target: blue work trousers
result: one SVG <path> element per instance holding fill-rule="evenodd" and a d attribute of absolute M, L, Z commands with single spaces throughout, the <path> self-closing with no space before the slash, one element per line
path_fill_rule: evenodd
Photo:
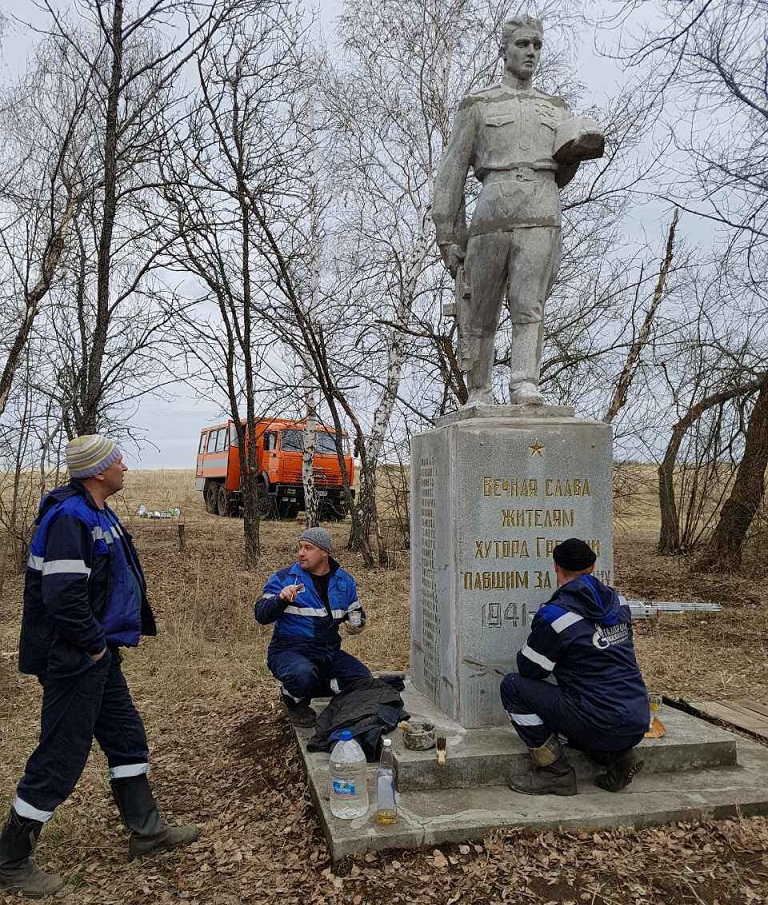
<path fill-rule="evenodd" d="M 38 745 L 28 760 L 24 774 L 17 787 L 18 811 L 25 805 L 40 812 L 44 821 L 71 794 L 86 764 L 94 737 L 106 755 L 113 778 L 147 772 L 149 755 L 146 734 L 142 720 L 133 703 L 121 668 L 118 650 L 108 648 L 103 657 L 86 670 L 76 674 L 47 674 L 39 678 L 43 688 L 40 738 Z"/>
<path fill-rule="evenodd" d="M 296 701 L 337 693 L 344 690 L 345 685 L 356 679 L 370 677 L 371 671 L 356 658 L 339 648 L 334 652 L 317 656 L 290 650 L 269 651 L 267 663 L 269 669 L 282 686 L 284 692 Z"/>
<path fill-rule="evenodd" d="M 595 728 L 574 702 L 556 685 L 540 680 L 525 679 L 516 673 L 509 673 L 501 682 L 501 699 L 517 733 L 527 747 L 537 748 L 543 745 L 552 734 L 566 736 L 569 746 L 588 752 L 618 752 L 634 747 L 642 740 L 644 732 L 622 732 L 619 728 L 615 733 Z"/>

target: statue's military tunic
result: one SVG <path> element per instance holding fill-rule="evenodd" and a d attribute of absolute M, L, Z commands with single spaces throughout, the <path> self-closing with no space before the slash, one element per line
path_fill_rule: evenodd
<path fill-rule="evenodd" d="M 564 101 L 533 89 L 523 90 L 502 84 L 465 96 L 457 113 L 450 140 L 436 177 L 432 215 L 435 223 L 438 245 L 461 244 L 467 229 L 463 222 L 463 193 L 470 166 L 482 187 L 469 228 L 465 263 L 471 296 L 468 310 L 458 311 L 464 358 L 468 357 L 467 366 L 481 358 L 493 358 L 493 341 L 506 288 L 509 299 L 512 325 L 541 324 L 544 305 L 559 267 L 561 212 L 559 188 L 573 177 L 577 167 L 560 167 L 553 157 L 557 126 L 571 115 Z M 512 368 L 531 370 L 535 363 L 511 362 Z"/>

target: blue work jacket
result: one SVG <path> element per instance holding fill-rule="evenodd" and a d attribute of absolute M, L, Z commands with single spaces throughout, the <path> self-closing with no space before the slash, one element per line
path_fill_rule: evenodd
<path fill-rule="evenodd" d="M 311 575 L 303 570 L 297 563 L 272 574 L 265 585 L 262 595 L 255 605 L 255 618 L 261 624 L 275 624 L 269 651 L 293 650 L 312 658 L 330 656 L 340 648 L 341 642 L 339 627 L 351 610 L 360 609 L 364 624 L 365 614 L 357 598 L 357 591 L 354 579 L 331 558 L 329 562 L 331 569 L 328 587 L 329 607 L 325 606 L 315 587 Z M 293 604 L 278 597 L 282 588 L 295 584 L 304 584 L 304 589 Z"/>
<path fill-rule="evenodd" d="M 82 482 L 72 481 L 69 485 L 52 490 L 41 503 L 26 569 L 19 657 L 20 671 L 40 676 L 49 672 L 77 673 L 92 666 L 92 657 L 109 644 L 113 646 L 136 646 L 141 635 L 156 635 L 156 625 L 146 594 L 146 582 L 129 533 L 124 529 L 115 513 L 107 506 L 100 510 Z"/>
<path fill-rule="evenodd" d="M 592 575 L 583 575 L 561 586 L 535 613 L 527 643 L 516 657 L 520 676 L 532 679 L 544 679 L 553 673 L 559 685 L 589 723 L 600 731 L 625 734 L 645 731 L 650 723 L 648 693 L 636 659 L 630 609 L 614 589 L 603 584 Z"/>

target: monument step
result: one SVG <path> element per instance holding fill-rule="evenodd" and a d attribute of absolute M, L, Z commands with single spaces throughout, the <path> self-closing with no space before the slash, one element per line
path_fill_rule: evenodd
<path fill-rule="evenodd" d="M 415 751 L 405 748 L 402 731 L 397 730 L 391 734 L 397 766 L 398 788 L 401 792 L 434 789 L 455 789 L 504 784 L 511 778 L 522 776 L 530 770 L 530 759 L 512 726 L 466 730 L 440 713 L 428 699 L 409 684 L 403 694 L 406 710 L 414 715 L 433 722 L 447 739 L 446 764 L 441 767 L 437 762 L 435 750 Z M 647 773 L 666 773 L 736 765 L 736 737 L 730 733 L 678 710 L 667 707 L 660 714 L 668 733 L 660 739 L 643 739 L 637 750 L 644 761 L 643 771 Z M 591 780 L 603 770 L 581 752 L 566 748 L 568 758 L 573 765 L 580 780 Z"/>
<path fill-rule="evenodd" d="M 602 791 L 586 778 L 579 781 L 579 794 L 572 797 L 528 796 L 513 792 L 504 785 L 489 785 L 467 788 L 399 792 L 398 797 L 398 820 L 394 825 L 383 827 L 375 824 L 375 765 L 370 766 L 368 775 L 371 806 L 366 816 L 352 821 L 342 821 L 331 815 L 328 799 L 329 774 L 327 754 L 308 754 L 302 742 L 301 747 L 313 798 L 334 862 L 353 853 L 386 849 L 410 849 L 480 839 L 492 830 L 503 827 L 533 830 L 596 831 L 618 826 L 646 827 L 670 822 L 768 814 L 768 785 L 764 782 L 768 764 L 768 750 L 757 743 L 733 737 L 738 746 L 738 765 L 677 772 L 641 772 L 628 788 L 617 794 Z M 303 740 L 309 733 L 300 729 L 297 734 Z"/>
<path fill-rule="evenodd" d="M 409 750 L 404 745 L 402 731 L 392 733 L 397 768 L 398 788 L 402 791 L 459 788 L 487 785 L 505 784 L 509 778 L 526 774 L 530 769 L 530 759 L 526 749 L 511 727 L 467 730 L 461 734 L 447 737 L 446 765 L 438 765 L 434 749 L 426 752 Z M 636 749 L 644 762 L 644 773 L 666 773 L 736 765 L 736 741 L 733 735 L 678 711 L 666 709 L 661 717 L 668 733 L 660 739 L 644 739 Z M 566 754 L 579 779 L 592 779 L 603 770 L 584 754 L 566 747 Z"/>

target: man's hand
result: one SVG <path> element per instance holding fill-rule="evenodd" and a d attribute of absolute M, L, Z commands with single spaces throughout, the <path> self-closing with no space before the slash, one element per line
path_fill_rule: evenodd
<path fill-rule="evenodd" d="M 103 650 L 97 654 L 91 656 L 92 661 L 95 663 L 101 660 L 105 655 L 107 651 L 106 645 Z"/>
<path fill-rule="evenodd" d="M 441 256 L 446 267 L 455 279 L 459 266 L 464 262 L 465 253 L 463 249 L 458 245 L 454 243 L 444 244 L 440 246 Z"/>
<path fill-rule="evenodd" d="M 293 585 L 288 585 L 282 588 L 278 596 L 281 599 L 290 603 L 294 602 L 299 594 L 304 591 L 304 584 L 291 584 Z"/>

